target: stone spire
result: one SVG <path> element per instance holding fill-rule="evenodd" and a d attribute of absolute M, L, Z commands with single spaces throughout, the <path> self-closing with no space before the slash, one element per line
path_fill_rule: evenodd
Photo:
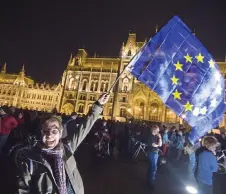
<path fill-rule="evenodd" d="M 196 35 L 195 30 L 194 28 L 192 34 L 195 35 Z"/>
<path fill-rule="evenodd" d="M 25 67 L 23 63 L 22 66 L 21 72 L 25 73 Z"/>
<path fill-rule="evenodd" d="M 18 76 L 14 82 L 14 84 L 21 86 L 25 86 L 26 85 L 25 80 L 25 68 L 23 63 L 22 66 L 22 67 Z"/>
<path fill-rule="evenodd" d="M 2 67 L 1 73 L 6 73 L 6 63 L 4 63 L 4 65 Z"/>
<path fill-rule="evenodd" d="M 74 58 L 71 52 L 70 58 L 68 62 L 68 68 L 70 66 L 74 66 L 75 62 L 75 56 Z"/>
<path fill-rule="evenodd" d="M 158 28 L 158 23 L 155 27 L 155 33 L 157 33 L 159 29 Z"/>
<path fill-rule="evenodd" d="M 25 67 L 23 63 L 22 66 L 21 70 L 19 74 L 20 77 L 23 78 L 25 77 Z"/>

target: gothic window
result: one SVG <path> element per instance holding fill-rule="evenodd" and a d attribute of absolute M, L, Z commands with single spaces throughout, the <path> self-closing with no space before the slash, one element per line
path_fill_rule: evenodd
<path fill-rule="evenodd" d="M 49 101 L 52 101 L 53 97 L 54 96 L 49 96 Z"/>
<path fill-rule="evenodd" d="M 120 117 L 126 117 L 126 109 L 122 107 L 121 109 L 120 107 Z"/>
<path fill-rule="evenodd" d="M 106 81 L 105 86 L 104 92 L 107 92 L 108 90 L 108 81 L 107 83 Z"/>
<path fill-rule="evenodd" d="M 93 91 L 94 91 L 95 86 L 95 82 L 93 81 L 92 80 L 90 90 Z"/>
<path fill-rule="evenodd" d="M 74 78 L 70 78 L 69 83 L 69 89 L 74 89 L 75 87 L 75 79 Z"/>
<path fill-rule="evenodd" d="M 98 87 L 98 82 L 96 80 L 95 84 L 94 91 L 97 91 Z"/>
<path fill-rule="evenodd" d="M 127 92 L 128 90 L 129 82 L 128 78 L 125 78 L 123 81 L 122 87 L 122 91 Z"/>
<path fill-rule="evenodd" d="M 82 90 L 85 91 L 86 90 L 87 82 L 87 80 L 85 80 L 83 81 Z"/>
<path fill-rule="evenodd" d="M 126 97 L 122 97 L 122 102 L 126 102 Z"/>
<path fill-rule="evenodd" d="M 103 92 L 104 92 L 105 88 L 105 83 L 103 82 L 101 82 L 100 91 Z"/>
<path fill-rule="evenodd" d="M 91 104 L 89 105 L 88 106 L 88 113 L 92 108 L 92 104 Z"/>
<path fill-rule="evenodd" d="M 132 54 L 130 49 L 128 52 L 128 56 L 131 56 Z"/>
<path fill-rule="evenodd" d="M 80 95 L 80 100 L 83 100 L 84 96 L 85 95 Z"/>
<path fill-rule="evenodd" d="M 35 99 L 36 98 L 36 94 L 33 94 L 32 97 L 32 99 Z"/>
<path fill-rule="evenodd" d="M 44 95 L 43 98 L 43 100 L 46 100 L 47 99 L 47 95 Z"/>
<path fill-rule="evenodd" d="M 150 109 L 149 119 L 152 121 L 159 121 L 159 105 L 155 102 L 151 104 Z"/>
<path fill-rule="evenodd" d="M 69 94 L 69 99 L 72 99 L 73 97 L 73 95 L 71 94 Z"/>
<path fill-rule="evenodd" d="M 78 108 L 78 112 L 81 113 L 85 112 L 84 111 L 84 105 L 82 104 L 80 104 Z"/>

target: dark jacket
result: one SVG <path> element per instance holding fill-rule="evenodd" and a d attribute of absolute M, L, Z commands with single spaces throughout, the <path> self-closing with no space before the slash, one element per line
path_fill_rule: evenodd
<path fill-rule="evenodd" d="M 55 194 L 59 193 L 57 187 L 56 183 L 51 166 L 42 156 L 40 149 L 37 146 L 30 149 L 29 148 L 25 148 L 19 151 L 16 158 L 16 163 L 18 167 L 19 171 L 18 181 L 18 185 L 17 194 L 23 194 L 31 193 L 33 194 L 37 193 L 46 194 Z M 66 173 L 76 194 L 84 194 L 84 189 L 82 180 L 79 172 L 77 168 L 76 162 L 73 154 L 77 149 L 80 144 L 87 135 L 91 129 L 93 125 L 102 111 L 102 107 L 98 105 L 94 104 L 91 110 L 80 125 L 78 130 L 74 129 L 74 134 L 70 134 L 67 139 L 62 141 L 62 146 L 64 150 L 64 154 L 63 159 L 65 167 Z"/>

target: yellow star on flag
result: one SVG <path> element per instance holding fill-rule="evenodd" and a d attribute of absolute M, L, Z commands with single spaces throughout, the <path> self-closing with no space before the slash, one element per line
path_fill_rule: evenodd
<path fill-rule="evenodd" d="M 175 85 L 179 84 L 178 83 L 179 78 L 176 78 L 175 75 L 170 79 L 172 80 L 172 84 Z"/>
<path fill-rule="evenodd" d="M 179 93 L 177 89 L 176 90 L 174 93 L 172 93 L 174 97 L 174 99 L 178 99 L 181 100 L 181 99 L 180 95 L 183 93 Z"/>
<path fill-rule="evenodd" d="M 183 65 L 184 64 L 180 64 L 178 60 L 176 64 L 173 65 L 176 67 L 176 70 L 180 70 L 183 71 L 182 67 Z"/>
<path fill-rule="evenodd" d="M 185 107 L 185 111 L 192 111 L 192 109 L 193 105 L 191 104 L 189 104 L 191 103 L 187 101 L 187 103 L 183 106 Z"/>
<path fill-rule="evenodd" d="M 214 68 L 215 62 L 211 59 L 212 60 L 208 61 L 210 66 L 210 68 Z"/>
<path fill-rule="evenodd" d="M 204 60 L 204 55 L 203 57 L 201 53 L 198 53 L 200 54 L 195 57 L 197 59 L 197 63 L 198 62 L 204 63 L 203 58 Z"/>
<path fill-rule="evenodd" d="M 190 62 L 191 64 L 192 62 L 192 57 L 187 54 L 187 55 L 183 57 L 186 59 L 186 63 Z"/>

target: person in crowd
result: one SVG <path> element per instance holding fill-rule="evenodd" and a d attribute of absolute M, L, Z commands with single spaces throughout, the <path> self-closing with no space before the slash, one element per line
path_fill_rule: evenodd
<path fill-rule="evenodd" d="M 18 194 L 33 193 L 37 193 L 80 194 L 84 194 L 84 189 L 81 177 L 77 168 L 74 154 L 78 147 L 87 135 L 103 110 L 102 106 L 108 101 L 110 95 L 105 93 L 100 96 L 99 100 L 95 102 L 89 112 L 80 124 L 78 128 L 73 131 L 73 134 L 69 133 L 67 137 L 64 141 L 61 140 L 62 132 L 62 124 L 60 119 L 55 116 L 50 116 L 42 121 L 41 127 L 42 143 L 38 144 L 30 149 L 23 148 L 17 153 L 16 164 L 18 169 L 17 192 Z"/>
<path fill-rule="evenodd" d="M 2 149 L 5 144 L 10 133 L 12 129 L 16 128 L 18 124 L 16 120 L 13 116 L 6 114 L 6 113 L 1 107 L 0 110 L 0 117 L 1 121 L 0 132 L 0 155 L 2 150 Z"/>
<path fill-rule="evenodd" d="M 154 184 L 156 177 L 157 168 L 158 158 L 158 153 L 159 149 L 162 145 L 162 140 L 161 136 L 159 132 L 159 127 L 156 125 L 155 125 L 151 127 L 151 132 L 148 139 L 148 169 L 147 180 L 149 185 L 152 189 L 154 188 Z"/>
<path fill-rule="evenodd" d="M 188 180 L 192 185 L 196 186 L 197 182 L 196 181 L 195 175 L 197 163 L 196 155 L 196 151 L 200 148 L 201 144 L 199 140 L 195 145 L 191 145 L 188 139 L 187 140 L 186 144 L 187 144 L 184 148 L 185 155 L 186 154 L 188 154 L 188 171 L 187 169 Z M 188 138 L 189 134 L 189 132 L 187 135 Z"/>
<path fill-rule="evenodd" d="M 168 135 L 168 129 L 165 127 L 164 129 L 162 142 L 163 146 L 162 148 L 163 154 L 163 156 L 166 156 L 168 149 L 169 140 Z"/>
<path fill-rule="evenodd" d="M 197 180 L 200 192 L 200 194 L 212 194 L 213 192 L 213 186 L 212 188 L 213 182 L 213 173 L 218 171 L 218 165 L 216 155 L 216 149 L 219 144 L 216 138 L 211 136 L 207 136 L 203 138 L 202 143 L 202 147 L 199 152 L 198 158 L 197 173 Z"/>
<path fill-rule="evenodd" d="M 9 114 L 13 116 L 17 115 L 16 114 L 16 108 L 12 106 L 9 108 Z"/>
<path fill-rule="evenodd" d="M 179 130 L 176 139 L 177 137 L 176 144 L 176 151 L 177 155 L 176 156 L 176 160 L 179 161 L 182 155 L 184 148 L 185 139 L 184 139 L 182 130 Z"/>
<path fill-rule="evenodd" d="M 176 132 L 176 128 L 174 125 L 171 129 L 169 136 L 169 144 L 168 155 L 169 157 L 173 156 L 175 152 L 176 143 L 177 137 L 176 139 L 177 135 Z"/>
<path fill-rule="evenodd" d="M 16 119 L 18 123 L 19 124 L 24 124 L 24 116 L 22 111 L 18 111 L 16 115 Z"/>

